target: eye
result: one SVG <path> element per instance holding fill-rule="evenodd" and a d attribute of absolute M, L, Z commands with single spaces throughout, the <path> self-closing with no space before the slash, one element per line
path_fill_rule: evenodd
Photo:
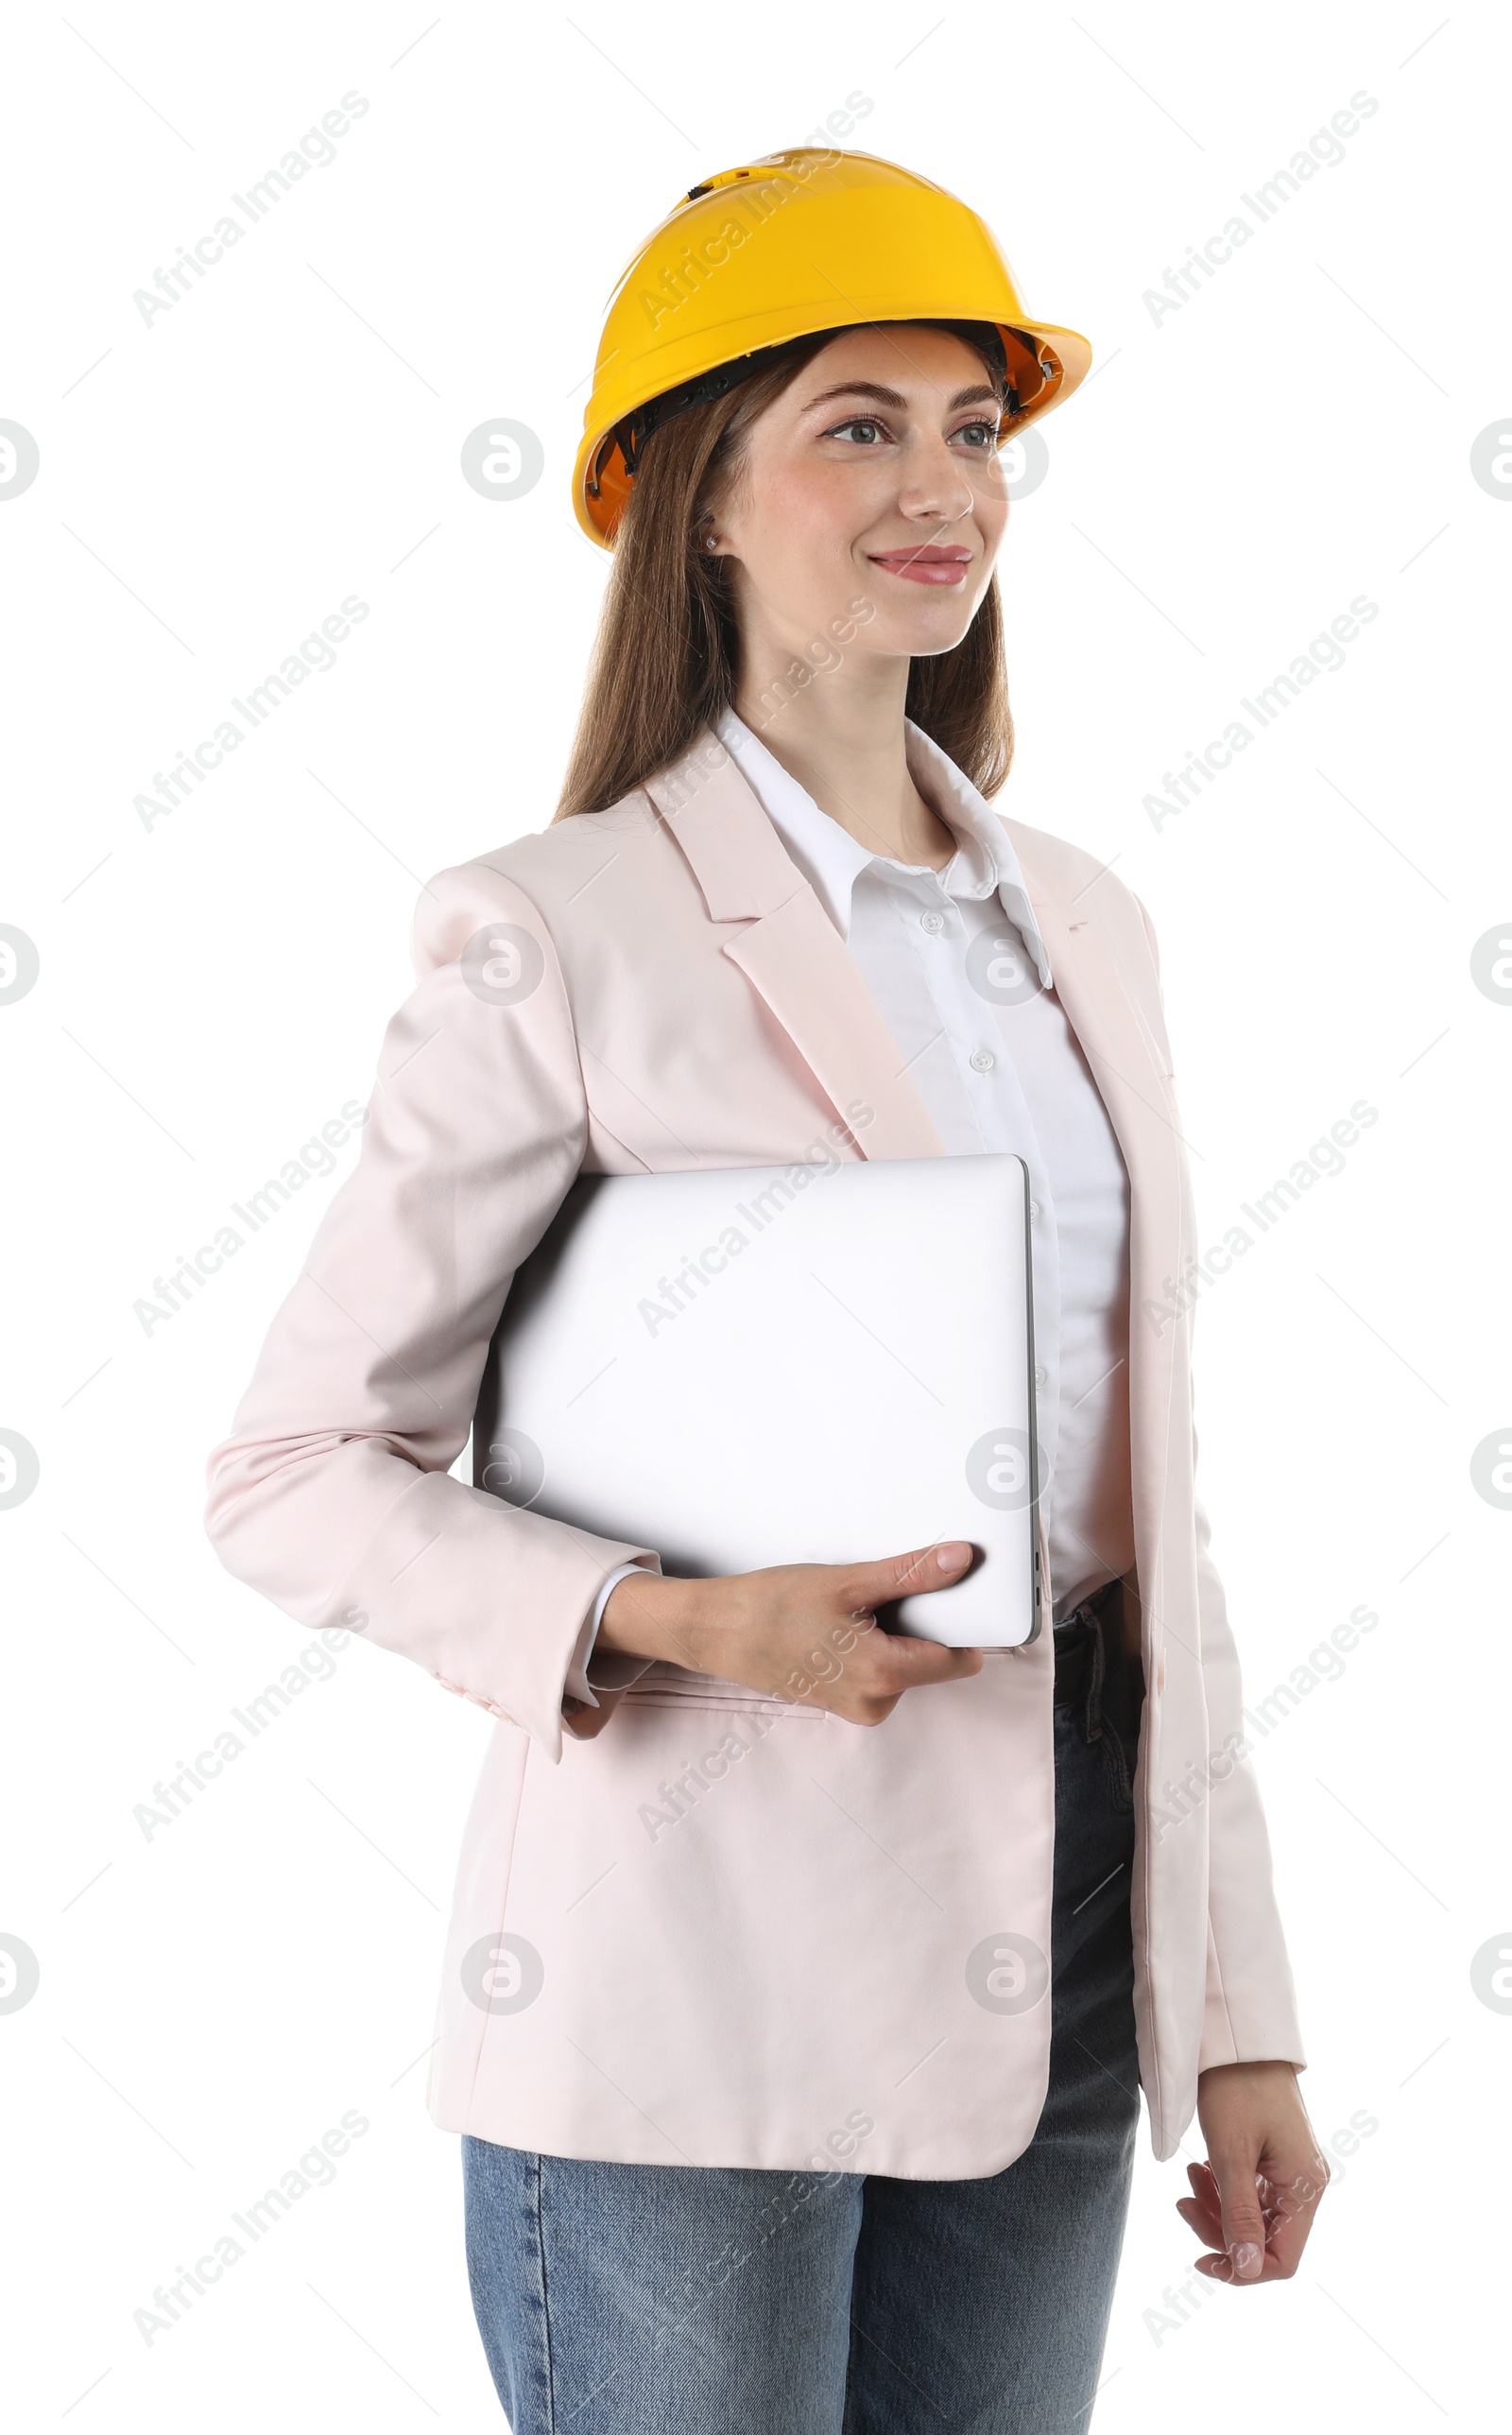
<path fill-rule="evenodd" d="M 975 450 L 990 453 L 996 447 L 1000 434 L 1000 423 L 995 420 L 977 419 L 967 425 L 963 426 L 953 436 L 956 439 L 963 439 L 972 433 L 982 435 L 972 443 Z"/>
<path fill-rule="evenodd" d="M 868 438 L 858 444 L 868 446 L 886 437 L 885 426 L 874 418 L 852 418 L 831 428 L 824 437 L 840 437 L 859 432 L 867 434 Z"/>

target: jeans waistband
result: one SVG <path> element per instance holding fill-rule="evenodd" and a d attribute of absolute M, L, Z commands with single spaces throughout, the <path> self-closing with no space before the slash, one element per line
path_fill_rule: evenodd
<path fill-rule="evenodd" d="M 1122 1580 L 1107 1583 L 1053 1628 L 1055 1654 L 1054 1706 L 1073 1711 L 1088 1742 L 1101 1738 L 1105 1723 L 1110 1724 L 1125 1741 L 1136 1742 L 1144 1686 L 1139 1659 L 1127 1651 L 1122 1628 Z"/>

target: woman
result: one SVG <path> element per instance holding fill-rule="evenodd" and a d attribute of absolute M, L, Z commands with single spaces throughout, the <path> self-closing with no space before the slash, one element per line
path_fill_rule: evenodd
<path fill-rule="evenodd" d="M 1172 2155 L 1195 2109 L 1209 2150 L 1180 2205 L 1209 2275 L 1248 2284 L 1293 2273 L 1326 2175 L 1295 2084 L 1302 2055 L 1224 1606 L 1194 1487 L 1188 1321 L 1166 1298 L 1194 1242 L 1150 926 L 1137 899 L 1085 853 L 989 811 L 1012 752 L 994 565 L 1007 519 L 1001 443 L 1078 385 L 1091 354 L 1076 334 L 1027 319 L 990 232 L 950 195 L 869 155 L 779 154 L 695 188 L 632 263 L 608 317 L 574 490 L 579 521 L 616 555 L 564 799 L 551 826 L 432 880 L 417 914 L 418 989 L 391 1025 L 358 1167 L 333 1203 L 212 1472 L 211 1529 L 226 1563 L 305 1624 L 362 1629 L 499 1718 L 466 1831 L 428 2102 L 463 2139 L 469 2261 L 484 2345 L 515 2431 L 1083 2429 L 1091 2408 L 1125 2218 L 1141 2083 L 1158 2156 Z M 1023 1155 L 1033 1192 L 1041 1539 L 1055 1629 L 1014 1652 L 949 1649 L 880 1628 L 877 1609 L 961 1576 L 964 1543 L 702 1581 L 662 1578 L 657 1552 L 548 1520 L 483 1446 L 472 1488 L 453 1477 L 509 1282 L 577 1174 L 992 1151 Z"/>

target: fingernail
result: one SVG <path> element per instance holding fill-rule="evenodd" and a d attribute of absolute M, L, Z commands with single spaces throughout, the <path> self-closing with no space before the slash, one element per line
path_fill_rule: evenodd
<path fill-rule="evenodd" d="M 956 1542 L 944 1544 L 936 1549 L 936 1563 L 940 1569 L 949 1571 L 957 1569 L 969 1561 L 971 1551 L 970 1543 Z"/>
<path fill-rule="evenodd" d="M 1246 2241 L 1237 2244 L 1232 2253 L 1233 2267 L 1236 2276 L 1242 2279 L 1253 2279 L 1261 2271 L 1263 2260 L 1263 2252 L 1255 2243 Z"/>

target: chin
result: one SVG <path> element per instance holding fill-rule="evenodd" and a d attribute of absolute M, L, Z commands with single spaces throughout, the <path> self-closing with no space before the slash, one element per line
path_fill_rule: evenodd
<path fill-rule="evenodd" d="M 879 618 L 868 630 L 868 643 L 876 649 L 920 657 L 935 656 L 953 649 L 962 641 L 971 623 L 971 614 L 962 613 L 960 604 L 952 604 L 952 614 Z"/>

